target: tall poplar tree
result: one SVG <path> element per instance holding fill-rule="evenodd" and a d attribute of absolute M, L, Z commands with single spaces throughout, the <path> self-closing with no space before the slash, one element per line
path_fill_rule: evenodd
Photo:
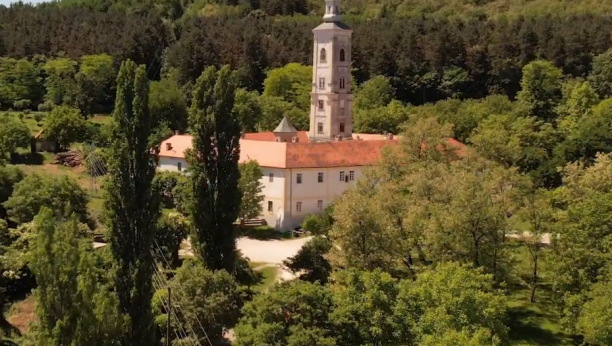
<path fill-rule="evenodd" d="M 187 154 L 193 191 L 193 196 L 190 214 L 192 218 L 195 232 L 194 249 L 210 270 L 226 269 L 230 274 L 234 272 L 236 253 L 236 242 L 233 223 L 237 220 L 240 208 L 241 194 L 238 185 L 240 174 L 238 164 L 240 152 L 239 143 L 241 129 L 239 120 L 233 111 L 236 86 L 235 77 L 229 67 L 225 66 L 219 70 L 213 67 L 207 68 L 197 80 L 194 90 L 189 118 L 189 123 L 193 138 L 193 147 Z"/>
<path fill-rule="evenodd" d="M 124 61 L 121 66 L 117 79 L 117 92 L 114 111 L 112 115 L 112 141 L 110 145 L 108 163 L 110 175 L 107 184 L 105 205 L 107 213 L 107 226 L 111 249 L 116 265 L 115 283 L 121 312 L 129 316 L 129 327 L 123 339 L 126 346 L 152 345 L 154 336 L 153 321 L 151 310 L 152 286 L 152 245 L 155 234 L 155 228 L 160 209 L 159 199 L 151 188 L 156 169 L 155 156 L 148 145 L 149 137 L 155 126 L 155 122 L 148 109 L 148 82 L 144 66 L 138 66 L 130 61 Z"/>

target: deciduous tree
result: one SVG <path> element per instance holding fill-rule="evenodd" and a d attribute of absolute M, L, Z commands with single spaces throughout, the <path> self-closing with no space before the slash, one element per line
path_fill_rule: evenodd
<path fill-rule="evenodd" d="M 31 143 L 31 135 L 29 130 L 23 122 L 19 121 L 13 117 L 10 117 L 6 115 L 0 115 L 0 122 L 3 124 L 0 127 L 0 165 L 9 160 L 10 156 L 19 148 L 28 148 Z"/>
<path fill-rule="evenodd" d="M 193 147 L 187 153 L 187 160 L 189 164 L 193 198 L 190 204 L 190 212 L 195 233 L 194 246 L 196 253 L 212 271 L 223 269 L 234 274 L 236 250 L 236 237 L 233 224 L 239 216 L 241 197 L 239 186 L 240 173 L 238 163 L 240 152 L 240 123 L 233 111 L 234 105 L 236 85 L 233 74 L 227 66 L 218 70 L 213 67 L 207 68 L 198 79 L 193 94 L 189 118 L 190 127 L 193 137 Z"/>
<path fill-rule="evenodd" d="M 126 346 L 148 346 L 154 343 L 153 323 L 151 311 L 152 285 L 152 248 L 159 211 L 159 198 L 151 186 L 155 173 L 155 155 L 149 146 L 149 138 L 156 124 L 148 109 L 148 83 L 144 66 L 139 66 L 128 60 L 122 64 L 117 80 L 117 94 L 114 111 L 112 115 L 112 135 L 108 158 L 109 177 L 106 187 L 105 206 L 107 214 L 106 219 L 111 250 L 117 267 L 115 278 L 115 288 L 118 298 L 121 313 L 129 316 L 129 326 L 121 342 Z"/>
<path fill-rule="evenodd" d="M 8 217 L 17 223 L 26 223 L 32 221 L 36 215 L 40 212 L 41 208 L 46 207 L 50 209 L 58 215 L 67 218 L 71 215 L 75 215 L 79 222 L 88 223 L 88 212 L 87 205 L 89 201 L 89 196 L 78 183 L 66 175 L 57 177 L 47 176 L 43 176 L 36 174 L 30 174 L 14 185 L 12 194 L 3 205 L 7 211 Z"/>
<path fill-rule="evenodd" d="M 551 122 L 556 119 L 557 115 L 555 111 L 561 100 L 562 96 L 562 72 L 548 61 L 542 60 L 537 60 L 526 65 L 523 69 L 523 76 L 521 80 L 521 90 L 517 96 L 518 100 L 527 107 L 529 114 L 541 120 Z"/>
<path fill-rule="evenodd" d="M 241 201 L 239 218 L 243 221 L 256 218 L 262 214 L 263 210 L 262 202 L 264 201 L 265 197 L 262 192 L 263 186 L 260 180 L 264 174 L 256 161 L 251 160 L 247 162 L 239 164 L 240 177 L 239 182 L 239 188 L 242 196 Z"/>
<path fill-rule="evenodd" d="M 36 239 L 31 252 L 30 265 L 36 276 L 37 287 L 35 295 L 37 320 L 30 332 L 35 345 L 119 345 L 124 321 L 118 312 L 116 298 L 108 292 L 108 288 L 104 282 L 97 282 L 96 272 L 89 248 L 91 246 L 87 238 L 80 238 L 76 220 L 72 218 L 66 223 L 57 223 L 53 212 L 44 207 L 34 221 L 36 232 Z"/>
<path fill-rule="evenodd" d="M 67 106 L 57 106 L 46 116 L 46 120 L 44 126 L 44 132 L 45 138 L 58 144 L 59 148 L 68 149 L 71 144 L 84 139 L 84 135 L 88 130 L 86 121 L 81 114 L 80 110 L 75 108 L 71 108 Z"/>

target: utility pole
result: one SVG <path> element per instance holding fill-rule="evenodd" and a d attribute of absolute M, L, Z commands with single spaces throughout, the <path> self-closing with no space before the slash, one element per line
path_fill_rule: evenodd
<path fill-rule="evenodd" d="M 166 346 L 170 346 L 170 338 L 171 318 L 172 309 L 171 294 L 171 287 L 169 286 L 167 287 L 168 295 L 168 303 L 167 322 L 167 331 L 166 342 Z"/>

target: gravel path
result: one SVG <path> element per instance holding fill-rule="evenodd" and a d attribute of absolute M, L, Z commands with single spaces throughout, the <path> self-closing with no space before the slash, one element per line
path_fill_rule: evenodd
<path fill-rule="evenodd" d="M 242 253 L 246 257 L 252 262 L 260 262 L 265 263 L 253 269 L 260 270 L 269 267 L 279 267 L 279 274 L 276 281 L 287 281 L 295 278 L 294 274 L 283 266 L 282 262 L 287 259 L 294 256 L 311 237 L 305 237 L 291 240 L 258 240 L 246 238 L 239 238 L 237 241 L 237 247 Z M 183 245 L 179 251 L 179 256 L 193 256 L 191 245 L 188 241 L 184 241 Z"/>

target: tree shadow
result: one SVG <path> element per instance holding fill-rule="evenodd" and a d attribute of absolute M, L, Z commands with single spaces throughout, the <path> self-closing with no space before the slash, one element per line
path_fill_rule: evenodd
<path fill-rule="evenodd" d="M 518 287 L 512 288 L 516 292 L 521 292 L 518 296 L 514 296 L 514 303 L 508 308 L 506 324 L 510 329 L 508 335 L 513 342 L 517 342 L 521 344 L 544 345 L 566 345 L 570 344 L 577 345 L 581 344 L 573 336 L 563 332 L 562 328 L 559 324 L 559 319 L 553 303 L 552 288 L 550 284 L 543 284 L 538 286 L 536 293 L 536 302 L 530 302 L 529 297 L 529 289 Z"/>
<path fill-rule="evenodd" d="M 543 318 L 543 314 L 520 307 L 508 309 L 507 315 L 508 317 L 507 325 L 510 329 L 508 334 L 510 339 L 514 341 L 522 341 L 530 344 L 545 345 L 558 345 L 562 344 L 562 337 L 554 332 L 542 328 L 536 324 L 532 323 L 533 320 L 538 320 Z"/>
<path fill-rule="evenodd" d="M 16 153 L 11 155 L 11 163 L 14 164 L 37 165 L 41 165 L 43 164 L 45 159 L 43 155 L 37 152 L 35 153 L 27 152 L 29 153 Z"/>
<path fill-rule="evenodd" d="M 248 226 L 242 226 L 244 227 L 236 226 L 236 233 L 237 237 L 246 237 L 250 239 L 261 240 L 263 241 L 268 240 L 274 240 L 293 239 L 293 236 L 291 232 L 280 232 L 269 226 L 258 226 L 254 227 Z"/>

